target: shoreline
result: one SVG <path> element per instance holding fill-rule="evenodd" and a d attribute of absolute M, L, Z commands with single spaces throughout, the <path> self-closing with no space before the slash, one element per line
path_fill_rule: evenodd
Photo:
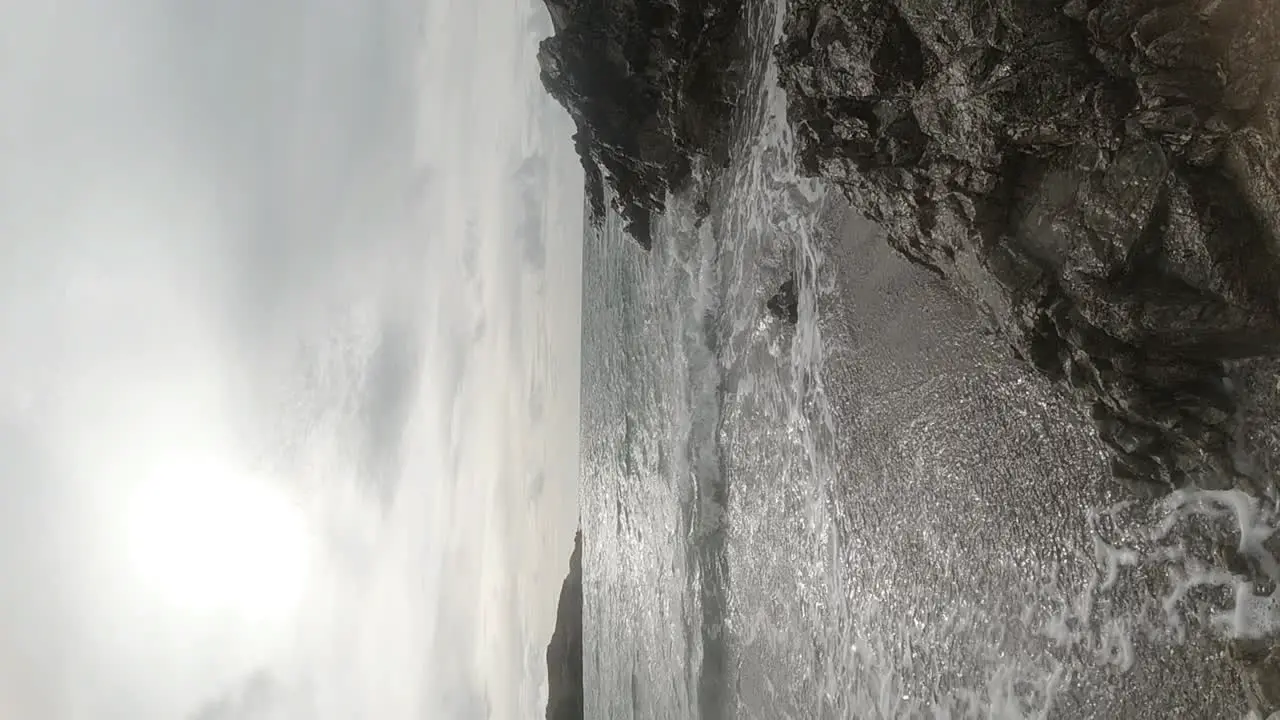
<path fill-rule="evenodd" d="M 1241 488 L 1258 495 L 1275 485 L 1239 463 L 1232 418 L 1236 407 L 1225 362 L 1280 353 L 1280 207 L 1268 168 L 1280 164 L 1280 125 L 1268 119 L 1280 109 L 1280 88 L 1274 58 L 1280 27 L 1274 22 L 1245 27 L 1270 6 L 1260 0 L 1233 0 L 1201 13 L 1192 2 L 1129 5 L 1089 1 L 1003 10 L 976 0 L 955 0 L 945 14 L 913 3 L 791 0 L 785 38 L 776 51 L 805 170 L 839 187 L 862 215 L 879 224 L 898 253 L 943 278 L 977 308 L 1017 354 L 1044 376 L 1070 386 L 1109 448 L 1113 476 L 1139 496 L 1154 497 L 1180 487 Z M 1198 66 L 1212 59 L 1221 75 L 1208 77 Z"/>
<path fill-rule="evenodd" d="M 850 204 L 840 219 L 839 236 L 868 266 L 837 260 L 845 297 L 824 297 L 827 324 L 843 322 L 849 355 L 830 355 L 837 410 L 892 451 L 865 461 L 882 470 L 912 458 L 895 456 L 894 418 L 928 415 L 935 390 L 967 417 L 913 448 L 964 478 L 951 494 L 932 488 L 940 528 L 964 506 L 963 545 L 1013 548 L 1042 570 L 1068 534 L 1073 510 L 1138 497 L 1148 502 L 1184 488 L 1237 489 L 1260 497 L 1277 489 L 1269 473 L 1280 464 L 1280 386 L 1269 383 L 1280 363 L 1280 203 L 1267 173 L 1280 159 L 1280 85 L 1269 54 L 1280 42 L 1276 23 L 1246 32 L 1241 23 L 1263 0 L 1229 0 L 1201 13 L 1187 1 L 1160 5 L 1076 0 L 1061 7 L 1005 8 L 970 0 L 951 1 L 944 12 L 903 3 L 791 0 L 784 40 L 775 48 L 804 170 L 843 191 Z M 666 193 L 685 189 L 690 169 L 716 156 L 732 125 L 723 90 L 741 84 L 734 62 L 715 63 L 718 45 L 693 58 L 691 37 L 668 36 L 685 4 L 640 0 L 611 15 L 570 0 L 549 0 L 558 32 L 540 51 L 546 87 L 574 116 L 588 185 L 613 184 L 632 239 L 649 250 L 651 216 L 666 211 Z M 1256 686 L 1280 677 L 1255 650 L 1236 644 L 1237 668 Z M 964 575 L 941 575 L 926 582 L 982 597 L 983 557 Z M 710 69 L 726 75 L 682 108 L 683 77 Z M 1234 557 L 1233 572 L 1256 581 L 1278 574 L 1254 557 Z M 887 321 L 840 312 L 898 300 Z M 629 72 L 633 64 L 649 69 L 654 49 L 678 66 L 641 76 Z M 907 389 L 894 398 L 859 397 L 858 391 L 876 384 Z M 993 456 L 995 488 L 970 487 Z M 1206 56 L 1226 69 L 1215 79 L 1193 65 Z M 601 89 L 611 73 L 628 78 L 623 91 Z M 1158 668 L 1135 698 L 1162 686 Z M 1259 690 L 1251 701 L 1257 708 L 1279 708 Z M 1029 465 L 1017 443 L 1033 448 L 1041 465 Z M 973 435 L 982 422 L 1001 429 L 996 436 Z M 852 212 L 866 221 L 850 244 Z M 885 365 L 858 364 L 877 354 Z M 693 6 L 737 7 L 708 0 Z M 599 78 L 585 69 L 602 61 Z"/>
<path fill-rule="evenodd" d="M 1140 610 L 1142 597 L 1164 597 L 1163 566 L 1157 563 L 1120 578 L 1114 594 L 1102 592 L 1089 579 L 1095 565 L 1073 552 L 1094 542 L 1088 509 L 1113 507 L 1132 497 L 1110 478 L 1105 446 L 1067 389 L 1046 379 L 1014 357 L 1000 337 L 984 331 L 984 321 L 966 299 L 942 279 L 895 253 L 883 239 L 883 232 L 847 206 L 834 205 L 824 246 L 832 288 L 820 301 L 819 321 L 827 351 L 822 375 L 837 426 L 836 451 L 848 544 L 843 575 L 846 584 L 871 588 L 880 610 L 865 619 L 872 637 L 896 638 L 900 618 L 916 618 L 934 628 L 950 613 L 976 612 L 977 617 L 950 627 L 956 643 L 998 626 L 1007 636 L 996 645 L 1013 657 L 1079 659 L 1076 682 L 1054 700 L 1054 717 L 1141 717 L 1152 708 L 1183 707 L 1188 717 L 1242 706 L 1241 664 L 1223 663 L 1218 657 L 1230 643 L 1200 632 L 1181 645 L 1144 637 L 1145 628 L 1135 627 L 1135 664 L 1120 675 L 1092 655 L 1091 639 L 1101 628 L 1074 627 L 1067 647 L 1055 646 L 1036 629 L 1061 611 L 1040 588 L 1056 577 L 1063 590 L 1084 593 L 1107 605 L 1101 618 L 1147 619 Z M 920 639 L 924 668 L 904 668 L 915 695 L 929 693 L 927 681 L 940 673 L 973 674 L 956 687 L 979 685 L 990 668 L 928 632 Z"/>

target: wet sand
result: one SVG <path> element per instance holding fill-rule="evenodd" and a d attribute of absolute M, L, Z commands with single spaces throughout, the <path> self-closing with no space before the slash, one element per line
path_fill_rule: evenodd
<path fill-rule="evenodd" d="M 818 312 L 827 353 L 823 379 L 836 418 L 846 578 L 852 590 L 849 612 L 865 624 L 863 632 L 911 648 L 900 659 L 910 668 L 908 686 L 918 698 L 988 681 L 995 666 L 1040 667 L 1045 677 L 1059 660 L 1074 671 L 1075 680 L 1060 689 L 1052 718 L 1172 717 L 1189 718 L 1242 717 L 1244 709 L 1237 672 L 1222 659 L 1220 643 L 1156 647 L 1138 639 L 1129 670 L 1099 662 L 1107 637 L 1124 638 L 1123 620 L 1149 599 L 1150 585 L 1160 581 L 1158 569 L 1145 578 L 1124 578 L 1111 593 L 1094 593 L 1093 628 L 1075 631 L 1068 648 L 1053 646 L 1038 629 L 1062 609 L 1056 604 L 1085 589 L 1095 560 L 1086 515 L 1090 508 L 1105 508 L 1130 496 L 1108 476 L 1104 451 L 1082 409 L 1065 393 L 1016 360 L 1002 342 L 988 333 L 968 303 L 931 274 L 912 265 L 889 249 L 878 229 L 842 207 L 832 212 Z M 1062 593 L 1044 589 L 1054 584 L 1055 568 Z M 1109 654 L 1123 665 L 1123 648 Z"/>

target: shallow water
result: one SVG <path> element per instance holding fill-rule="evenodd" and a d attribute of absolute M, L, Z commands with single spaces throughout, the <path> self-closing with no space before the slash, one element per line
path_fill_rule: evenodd
<path fill-rule="evenodd" d="M 1222 637 L 1263 631 L 1276 621 L 1272 607 L 1229 574 L 1215 543 L 1234 542 L 1261 567 L 1274 561 L 1263 542 L 1277 525 L 1266 504 L 1241 494 L 1181 495 L 1154 506 L 1134 503 L 1107 477 L 1104 453 L 1079 406 L 1013 359 L 961 298 L 889 251 L 875 228 L 852 215 L 818 183 L 798 178 L 768 50 L 780 29 L 778 7 L 763 1 L 753 7 L 755 98 L 743 108 L 735 164 L 714 184 L 715 214 L 699 227 L 686 198 L 675 198 L 650 255 L 622 236 L 616 217 L 586 238 L 584 283 L 583 468 L 585 679 L 589 718 L 983 718 L 1242 717 L 1245 709 L 1236 672 L 1225 659 Z M 764 313 L 764 301 L 794 267 L 801 280 L 800 324 L 784 328 Z"/>

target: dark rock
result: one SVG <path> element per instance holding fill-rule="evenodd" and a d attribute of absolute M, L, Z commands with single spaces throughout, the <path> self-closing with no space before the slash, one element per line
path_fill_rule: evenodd
<path fill-rule="evenodd" d="M 578 131 L 573 137 L 575 148 L 579 155 L 584 171 L 584 193 L 590 213 L 590 219 L 593 224 L 598 225 L 604 217 L 606 209 L 605 204 L 606 191 L 603 176 L 599 165 L 593 161 L 591 151 L 583 133 Z"/>
<path fill-rule="evenodd" d="M 548 683 L 548 700 L 546 714 L 547 720 L 581 720 L 584 716 L 582 637 L 582 613 L 583 607 L 581 554 L 582 550 L 582 538 L 580 530 L 576 535 L 574 549 L 571 556 L 569 572 L 562 586 L 557 612 L 556 624 L 547 651 Z"/>
<path fill-rule="evenodd" d="M 1099 433 L 1114 450 L 1116 477 L 1145 493 L 1191 483 L 1216 487 L 1239 482 L 1229 442 L 1235 401 L 1225 384 L 1225 361 L 1280 352 L 1280 63 L 1280 7 L 1268 0 L 1078 0 L 1038 3 L 974 0 L 791 0 L 778 58 L 802 167 L 839 185 L 858 210 L 884 227 L 892 245 L 909 259 L 943 276 L 980 307 L 1017 353 L 1049 377 L 1064 380 L 1095 407 Z"/>
<path fill-rule="evenodd" d="M 1280 710 L 1280 650 L 1274 640 L 1239 639 L 1229 646 L 1229 657 L 1239 669 L 1244 691 L 1251 710 L 1265 718 Z"/>
<path fill-rule="evenodd" d="M 709 198 L 705 196 L 698 199 L 694 206 L 694 211 L 696 222 L 699 226 L 711 215 L 711 206 Z"/>
<path fill-rule="evenodd" d="M 576 125 L 575 143 L 585 171 L 588 203 L 596 222 L 605 212 L 606 180 L 612 188 L 616 207 L 633 237 L 646 249 L 650 248 L 652 216 L 664 212 L 667 193 L 684 187 L 699 160 L 725 164 L 729 147 L 729 117 L 739 94 L 743 0 L 546 0 L 556 33 L 543 41 L 538 52 L 542 81 L 548 92 L 568 110 Z"/>
<path fill-rule="evenodd" d="M 792 325 L 797 324 L 799 317 L 799 310 L 798 306 L 799 300 L 795 281 L 792 277 L 781 284 L 778 290 L 768 301 L 766 306 L 770 313 L 776 317 Z"/>

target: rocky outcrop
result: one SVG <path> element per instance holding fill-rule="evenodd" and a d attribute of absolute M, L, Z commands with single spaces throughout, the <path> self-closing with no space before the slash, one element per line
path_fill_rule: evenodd
<path fill-rule="evenodd" d="M 772 315 L 789 324 L 794 325 L 799 321 L 799 299 L 794 278 L 789 278 L 780 285 L 778 291 L 766 302 L 766 308 Z"/>
<path fill-rule="evenodd" d="M 776 50 L 803 167 L 839 185 L 859 211 L 883 227 L 895 249 L 944 277 L 984 310 L 1018 355 L 1049 376 L 1069 383 L 1092 407 L 1099 433 L 1114 452 L 1113 473 L 1141 493 L 1192 483 L 1212 486 L 1249 483 L 1231 457 L 1233 393 L 1223 362 L 1280 351 L 1280 27 L 1280 6 L 1271 0 L 1082 0 L 1035 2 L 975 0 L 791 0 L 784 40 Z"/>
<path fill-rule="evenodd" d="M 681 188 L 688 180 L 697 158 L 704 157 L 719 164 L 727 161 L 729 120 L 741 78 L 738 61 L 743 0 L 546 0 L 556 33 L 543 41 L 538 52 L 542 82 L 550 94 L 568 110 L 576 125 L 575 144 L 585 171 L 588 201 L 597 220 L 605 211 L 605 181 L 610 184 L 629 233 L 646 249 L 651 246 L 651 217 L 664 211 L 667 192 Z"/>
<path fill-rule="evenodd" d="M 575 546 L 571 556 L 569 572 L 562 586 L 554 631 L 547 650 L 548 684 L 549 688 L 546 716 L 549 720 L 581 720 L 584 716 L 582 641 L 582 611 L 583 607 L 581 555 L 582 551 L 582 539 L 580 530 L 575 537 Z"/>

